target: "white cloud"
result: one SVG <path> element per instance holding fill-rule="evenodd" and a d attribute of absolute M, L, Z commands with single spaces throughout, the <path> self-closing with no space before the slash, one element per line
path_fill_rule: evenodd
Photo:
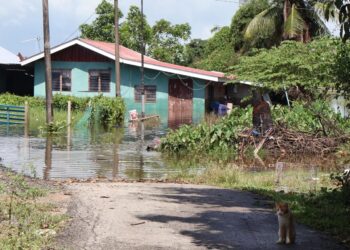
<path fill-rule="evenodd" d="M 29 1 L 25 0 L 11 0 L 9 1 L 4 1 L 1 3 L 0 14 L 0 23 L 2 27 L 12 26 L 14 27 L 22 25 L 26 20 L 27 19 L 41 7 L 41 1 L 39 0 L 33 0 Z"/>

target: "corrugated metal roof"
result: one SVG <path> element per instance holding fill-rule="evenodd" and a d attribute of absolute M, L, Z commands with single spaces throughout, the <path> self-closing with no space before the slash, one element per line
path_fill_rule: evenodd
<path fill-rule="evenodd" d="M 0 64 L 20 64 L 19 59 L 16 55 L 11 52 L 7 50 L 2 47 L 0 47 Z"/>

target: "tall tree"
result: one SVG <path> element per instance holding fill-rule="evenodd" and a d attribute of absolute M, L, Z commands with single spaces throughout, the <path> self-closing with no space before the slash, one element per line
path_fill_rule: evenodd
<path fill-rule="evenodd" d="M 189 65 L 196 61 L 200 60 L 205 54 L 205 51 L 207 40 L 197 39 L 192 39 L 189 43 L 185 45 L 185 51 L 186 65 Z"/>
<path fill-rule="evenodd" d="M 95 10 L 97 17 L 91 24 L 84 24 L 80 25 L 81 37 L 90 39 L 95 40 L 111 42 L 115 42 L 114 21 L 115 21 L 114 16 L 114 6 L 110 3 L 105 0 L 102 0 Z M 122 12 L 119 9 L 119 18 L 122 18 L 123 16 Z"/>
<path fill-rule="evenodd" d="M 254 45 L 260 37 L 275 37 L 275 44 L 277 44 L 282 40 L 291 39 L 305 42 L 310 41 L 311 37 L 314 36 L 329 33 L 327 28 L 317 13 L 317 12 L 312 6 L 309 1 L 299 0 L 272 0 L 270 6 L 258 14 L 253 19 L 248 25 L 245 32 L 245 41 Z"/>
<path fill-rule="evenodd" d="M 274 90 L 283 90 L 284 88 L 298 90 L 293 93 L 303 93 L 308 96 L 325 98 L 324 92 L 335 86 L 336 78 L 333 68 L 335 64 L 336 44 L 338 40 L 326 38 L 320 38 L 306 44 L 294 41 L 283 41 L 280 46 L 269 49 L 262 49 L 255 51 L 255 55 L 245 56 L 241 57 L 238 64 L 232 67 L 232 73 L 236 74 L 240 79 L 259 83 L 266 88 Z"/>
<path fill-rule="evenodd" d="M 152 34 L 153 38 L 149 48 L 148 54 L 154 58 L 167 62 L 178 64 L 185 64 L 185 59 L 184 54 L 185 48 L 184 43 L 189 40 L 191 33 L 191 28 L 189 23 L 172 25 L 168 20 L 161 19 L 153 26 L 152 30 Z"/>
<path fill-rule="evenodd" d="M 192 63 L 193 66 L 204 69 L 208 70 L 212 70 L 226 72 L 229 66 L 236 63 L 237 59 L 237 56 L 232 46 L 231 37 L 230 27 L 227 26 L 219 28 L 215 28 L 211 31 L 215 34 L 206 41 L 203 57 L 196 61 Z"/>
<path fill-rule="evenodd" d="M 143 28 L 144 40 L 146 47 L 150 44 L 152 36 L 152 30 L 150 26 L 147 22 L 145 15 L 142 17 L 140 9 L 136 6 L 131 6 L 125 21 L 121 25 L 120 29 L 121 43 L 123 45 L 126 47 L 136 51 L 141 52 L 141 46 L 140 48 L 142 37 L 142 29 L 141 31 L 142 23 L 142 19 L 143 17 Z"/>
<path fill-rule="evenodd" d="M 235 51 L 239 51 L 245 47 L 244 33 L 248 24 L 249 24 L 254 17 L 269 7 L 269 3 L 268 0 L 250 0 L 239 8 L 235 14 L 232 19 L 230 28 L 231 34 L 231 39 L 232 45 Z M 272 37 L 260 37 L 256 39 L 254 47 L 262 48 L 269 47 L 271 43 Z"/>

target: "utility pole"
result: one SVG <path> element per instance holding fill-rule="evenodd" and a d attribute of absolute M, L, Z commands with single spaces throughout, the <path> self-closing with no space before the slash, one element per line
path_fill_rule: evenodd
<path fill-rule="evenodd" d="M 43 8 L 43 18 L 44 40 L 44 45 L 45 67 L 45 75 L 46 103 L 46 121 L 48 124 L 52 122 L 53 118 L 52 101 L 52 85 L 51 64 L 50 43 L 49 19 L 49 15 L 48 0 L 42 0 Z"/>
<path fill-rule="evenodd" d="M 115 71 L 116 89 L 116 96 L 120 96 L 121 95 L 120 88 L 120 61 L 119 42 L 119 15 L 118 0 L 114 0 L 115 16 Z"/>
<path fill-rule="evenodd" d="M 141 103 L 142 101 L 141 117 L 144 118 L 145 116 L 145 94 L 144 77 L 144 56 L 145 52 L 144 39 L 144 23 L 143 4 L 143 0 L 141 0 Z"/>

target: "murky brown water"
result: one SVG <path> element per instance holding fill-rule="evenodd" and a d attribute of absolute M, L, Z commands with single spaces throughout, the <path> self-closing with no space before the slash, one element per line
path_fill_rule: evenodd
<path fill-rule="evenodd" d="M 101 129 L 93 129 L 85 128 L 73 129 L 64 135 L 46 138 L 35 135 L 25 137 L 23 128 L 17 127 L 0 126 L 0 156 L 2 165 L 15 171 L 31 176 L 46 179 L 58 179 L 73 178 L 84 179 L 97 177 L 135 179 L 155 179 L 166 178 L 170 175 L 179 174 L 183 171 L 202 171 L 206 167 L 202 164 L 198 165 L 190 161 L 180 161 L 176 159 L 164 161 L 159 152 L 150 152 L 146 150 L 147 145 L 151 144 L 154 138 L 163 136 L 166 132 L 166 128 L 155 124 L 145 125 L 143 130 L 139 125 L 128 124 L 123 128 L 114 128 L 108 131 Z M 268 171 L 280 179 L 284 170 L 301 169 L 305 172 L 308 180 L 318 180 L 320 172 L 329 172 L 344 168 L 347 161 L 340 161 L 333 158 L 309 157 L 298 158 L 294 156 L 288 158 L 256 160 L 239 159 L 231 164 L 241 166 L 248 171 L 255 172 Z M 282 165 L 277 164 L 282 161 Z"/>

